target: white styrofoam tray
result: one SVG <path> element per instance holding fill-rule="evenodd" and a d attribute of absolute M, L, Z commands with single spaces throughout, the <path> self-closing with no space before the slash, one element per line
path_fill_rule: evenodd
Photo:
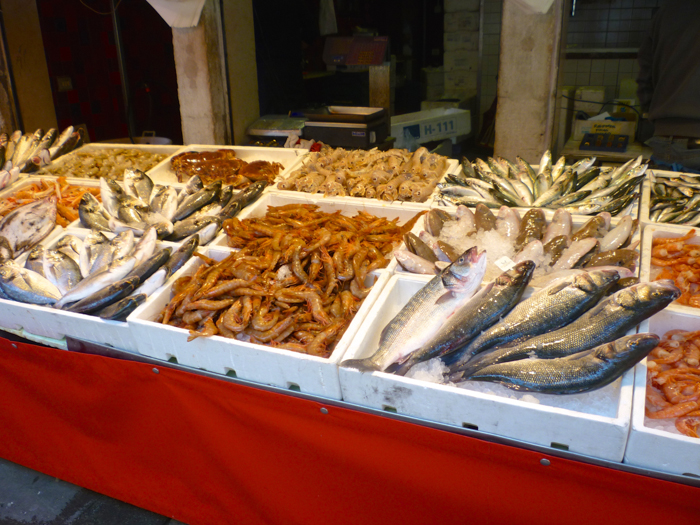
<path fill-rule="evenodd" d="M 683 435 L 675 429 L 675 418 L 660 420 L 648 419 L 645 414 L 647 379 L 646 358 L 635 367 L 635 384 L 633 400 L 632 424 L 623 463 L 673 474 L 688 475 L 696 478 L 700 477 L 700 439 Z M 691 331 L 700 330 L 700 319 L 696 316 L 670 310 L 667 308 L 640 324 L 640 332 L 654 333 L 662 337 L 667 331 L 677 329 Z"/>
<path fill-rule="evenodd" d="M 47 306 L 28 304 L 15 301 L 0 299 L 0 325 L 14 330 L 24 329 L 24 331 L 37 336 L 58 339 L 69 336 L 78 338 L 101 344 L 106 344 L 127 351 L 136 352 L 136 342 L 126 322 L 104 320 L 96 316 L 75 313 L 57 309 Z M 88 230 L 69 230 L 61 232 L 65 234 L 72 234 L 84 240 Z M 169 246 L 173 248 L 173 253 L 178 247 L 170 243 L 157 242 L 156 250 Z M 46 248 L 50 248 L 64 235 L 55 235 L 50 243 L 42 243 Z M 182 268 L 171 277 L 168 282 L 178 277 L 183 270 Z M 105 232 L 108 237 L 112 234 Z"/>
<path fill-rule="evenodd" d="M 576 215 L 572 215 L 572 223 L 575 231 L 582 226 L 592 218 L 592 216 Z M 419 236 L 422 231 L 426 231 L 425 220 L 427 220 L 427 213 L 415 224 L 411 231 L 414 235 Z M 641 251 L 642 226 L 638 225 L 636 232 L 632 236 L 632 243 L 638 242 L 637 251 Z M 440 209 L 446 212 L 454 219 L 456 211 L 456 206 L 440 207 Z M 549 225 L 556 210 L 542 209 L 545 215 L 547 221 L 547 225 Z M 405 270 L 398 262 L 395 266 L 395 273 L 410 274 L 412 273 Z M 612 217 L 610 223 L 610 230 L 618 225 L 621 218 L 619 217 Z M 635 270 L 635 276 L 640 274 L 641 255 Z M 479 249 L 486 249 L 487 253 L 489 252 L 489 246 L 480 246 Z M 491 210 L 496 216 L 499 210 Z M 525 215 L 521 213 L 521 219 Z"/>
<path fill-rule="evenodd" d="M 121 149 L 131 149 L 138 150 L 149 153 L 156 153 L 168 156 L 146 172 L 148 173 L 164 163 L 169 163 L 169 157 L 183 147 L 178 145 L 133 144 L 107 143 L 88 143 L 58 158 L 47 166 L 49 168 L 59 166 L 72 158 L 78 153 L 89 153 Z M 32 174 L 43 177 L 46 176 L 57 176 L 49 173 L 43 174 Z M 90 180 L 92 178 L 79 177 L 75 177 Z"/>
<path fill-rule="evenodd" d="M 670 226 L 682 227 L 684 225 L 669 223 L 659 223 L 650 219 L 651 195 L 651 182 L 649 174 L 653 174 L 654 177 L 661 179 L 671 179 L 676 178 L 680 175 L 685 175 L 697 178 L 700 183 L 700 175 L 694 174 L 652 169 L 647 172 L 648 174 L 643 183 L 640 208 L 640 219 L 645 224 L 662 224 Z"/>
<path fill-rule="evenodd" d="M 697 235 L 685 242 L 687 243 L 700 245 L 700 228 L 696 228 L 678 225 L 670 225 L 657 223 L 645 226 L 643 231 L 642 242 L 642 253 L 640 269 L 640 281 L 653 281 L 662 269 L 656 267 L 652 268 L 651 262 L 652 246 L 652 242 L 654 238 L 676 238 L 681 237 L 691 229 L 695 229 Z M 700 308 L 696 308 L 689 306 L 679 304 L 675 301 L 665 308 L 672 311 L 685 313 L 689 315 L 700 316 Z"/>
<path fill-rule="evenodd" d="M 381 410 L 386 410 L 431 421 L 473 429 L 540 445 L 562 449 L 612 461 L 622 461 L 630 422 L 633 382 L 633 372 L 629 371 L 610 385 L 593 392 L 570 396 L 538 395 L 534 396 L 512 391 L 495 384 L 485 386 L 461 388 L 380 372 L 364 373 L 355 369 L 339 366 L 339 376 L 344 401 Z M 381 331 L 419 289 L 425 284 L 425 280 L 409 274 L 395 274 L 387 284 L 341 361 L 368 357 L 376 351 Z M 540 402 L 527 402 L 536 397 Z"/>
<path fill-rule="evenodd" d="M 162 184 L 178 183 L 178 179 L 174 171 L 171 167 L 171 159 L 176 155 L 187 152 L 216 151 L 223 149 L 233 149 L 236 153 L 237 157 L 249 163 L 257 160 L 273 162 L 277 162 L 283 165 L 284 169 L 278 176 L 278 178 L 282 176 L 298 162 L 308 151 L 308 149 L 241 146 L 209 145 L 192 144 L 182 147 L 181 146 L 169 157 L 148 172 L 155 183 Z"/>
<path fill-rule="evenodd" d="M 398 218 L 398 225 L 404 224 L 418 213 L 425 211 L 425 207 L 407 203 L 405 205 L 397 206 L 379 200 L 365 199 L 350 202 L 345 199 L 327 198 L 317 195 L 294 192 L 271 192 L 262 195 L 256 202 L 243 209 L 238 215 L 238 219 L 265 217 L 269 206 L 277 207 L 293 204 L 310 204 L 317 205 L 320 211 L 330 213 L 338 211 L 347 216 L 354 216 L 359 212 L 365 212 L 377 217 L 392 219 Z M 225 234 L 212 242 L 210 246 L 227 246 L 227 239 Z M 393 257 L 386 256 L 391 260 L 386 268 L 391 273 L 397 263 Z"/>
<path fill-rule="evenodd" d="M 391 204 L 398 205 L 416 205 L 424 207 L 430 207 L 434 204 L 435 191 L 423 202 L 401 201 L 399 200 L 391 201 Z M 332 199 L 339 199 L 350 203 L 363 202 L 390 202 L 372 198 L 345 196 L 347 197 L 335 196 Z M 459 160 L 454 159 L 448 159 L 447 167 L 440 180 L 444 180 L 447 174 L 455 174 L 460 168 Z M 313 195 L 319 198 L 324 198 L 323 193 L 318 193 L 312 194 L 305 192 L 301 192 L 293 190 L 287 190 L 279 189 L 276 183 L 271 190 L 285 194 L 296 194 Z M 284 179 L 288 178 L 294 171 L 301 168 L 303 162 L 303 158 L 288 170 L 285 170 Z"/>
<path fill-rule="evenodd" d="M 282 349 L 230 339 L 222 336 L 200 337 L 188 343 L 189 331 L 163 324 L 154 321 L 171 300 L 172 294 L 171 286 L 167 286 L 156 293 L 148 303 L 141 306 L 131 314 L 127 320 L 137 342 L 138 353 L 165 361 L 175 358 L 179 364 L 279 387 L 298 389 L 302 392 L 340 400 L 340 386 L 338 378 L 337 364 L 390 276 L 388 271 L 380 271 L 368 276 L 367 287 L 376 279 L 372 288 L 329 358 L 323 358 Z M 222 260 L 232 252 L 223 248 L 210 248 L 207 255 L 218 261 Z M 184 275 L 191 275 L 203 263 L 199 258 L 189 262 L 182 270 Z"/>

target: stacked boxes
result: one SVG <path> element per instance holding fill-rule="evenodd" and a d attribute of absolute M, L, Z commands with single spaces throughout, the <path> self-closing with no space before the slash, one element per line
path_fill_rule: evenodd
<path fill-rule="evenodd" d="M 466 99 L 473 95 L 477 89 L 478 65 L 479 22 L 480 17 L 478 0 L 452 0 L 445 1 L 444 42 L 444 69 L 445 75 L 444 94 L 447 98 Z"/>

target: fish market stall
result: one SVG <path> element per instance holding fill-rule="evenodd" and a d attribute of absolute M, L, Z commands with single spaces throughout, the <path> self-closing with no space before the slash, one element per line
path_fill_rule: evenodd
<path fill-rule="evenodd" d="M 53 177 L 33 189 L 41 202 L 51 183 L 77 203 L 78 219 L 39 242 L 20 243 L 27 259 L 5 265 L 8 275 L 0 274 L 0 325 L 7 330 L 60 340 L 65 351 L 0 338 L 0 395 L 7 406 L 0 413 L 0 456 L 191 524 L 241 522 L 337 523 L 460 523 L 466 510 L 474 521 L 540 523 L 600 521 L 601 504 L 609 515 L 655 524 L 669 516 L 690 522 L 700 513 L 700 472 L 673 453 L 676 442 L 694 462 L 700 442 L 653 425 L 645 417 L 642 382 L 653 359 L 661 368 L 667 330 L 692 330 L 699 311 L 672 301 L 689 299 L 681 275 L 653 275 L 654 240 L 669 235 L 668 246 L 688 241 L 671 253 L 694 258 L 698 237 L 677 226 L 650 225 L 648 211 L 636 212 L 637 188 L 649 174 L 641 163 L 614 170 L 543 162 L 542 179 L 550 171 L 557 199 L 568 199 L 555 185 L 577 188 L 582 201 L 595 193 L 588 214 L 511 202 L 449 201 L 447 185 L 470 188 L 461 164 L 449 158 L 435 180 L 412 180 L 418 190 L 433 186 L 422 202 L 372 198 L 280 188 L 309 157 L 295 149 L 188 146 L 150 170 L 123 169 L 121 179 L 80 180 L 75 195 Z M 504 192 L 502 160 L 474 164 Z M 247 174 L 196 170 L 238 163 L 258 166 Z M 482 233 L 500 233 L 515 245 L 508 253 L 500 248 Z M 657 446 L 665 447 L 658 461 L 641 459 Z M 25 191 L 35 180 L 18 180 L 9 191 Z M 314 182 L 334 183 L 317 168 Z M 601 179 L 606 187 L 583 187 Z M 419 164 L 424 154 L 403 161 Z"/>

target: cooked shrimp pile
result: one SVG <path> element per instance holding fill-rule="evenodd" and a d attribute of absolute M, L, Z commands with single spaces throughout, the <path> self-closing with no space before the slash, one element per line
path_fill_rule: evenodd
<path fill-rule="evenodd" d="M 301 168 L 291 173 L 287 179 L 278 183 L 278 189 L 299 191 L 311 193 L 322 193 L 326 196 L 347 196 L 373 198 L 389 201 L 402 201 L 425 202 L 447 170 L 448 164 L 447 157 L 431 153 L 422 146 L 414 154 L 404 149 L 393 149 L 386 151 L 345 150 L 341 148 L 334 149 L 326 146 L 319 152 L 309 153 Z"/>
<path fill-rule="evenodd" d="M 697 430 L 700 423 L 700 331 L 689 332 L 680 330 L 673 330 L 666 333 L 660 343 L 647 357 L 647 377 L 646 416 L 653 419 L 676 418 L 675 425 L 679 432 L 687 436 L 698 438 Z"/>
<path fill-rule="evenodd" d="M 681 237 L 673 238 L 666 238 L 658 237 L 653 239 L 651 258 L 653 280 L 670 279 L 681 289 L 682 295 L 675 301 L 679 304 L 700 308 L 700 245 L 686 242 L 695 237 L 695 230 L 691 229 L 688 233 Z"/>
<path fill-rule="evenodd" d="M 229 245 L 240 250 L 221 261 L 206 260 L 193 275 L 181 278 L 174 285 L 172 299 L 163 312 L 159 322 L 190 330 L 190 340 L 202 336 L 218 335 L 259 344 L 263 344 L 322 357 L 329 357 L 371 288 L 366 281 L 371 271 L 387 266 L 391 251 L 401 242 L 404 232 L 410 230 L 420 214 L 403 226 L 397 225 L 398 219 L 390 220 L 361 212 L 354 217 L 318 211 L 316 205 L 288 205 L 280 207 L 269 207 L 266 217 L 240 220 L 233 218 L 224 223 Z"/>
<path fill-rule="evenodd" d="M 78 208 L 83 194 L 88 192 L 100 200 L 100 188 L 68 184 L 64 176 L 57 179 L 45 179 L 25 187 L 0 201 L 0 219 L 15 209 L 55 194 L 58 198 L 56 223 L 64 227 L 78 219 Z"/>

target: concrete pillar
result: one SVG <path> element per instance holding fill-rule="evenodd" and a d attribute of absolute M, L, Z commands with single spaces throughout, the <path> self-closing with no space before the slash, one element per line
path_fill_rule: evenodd
<path fill-rule="evenodd" d="M 246 130 L 259 116 L 259 107 L 255 41 L 252 0 L 227 0 L 223 5 L 223 17 L 227 52 L 229 88 L 229 101 L 233 126 L 233 143 L 238 144 L 247 144 Z"/>
<path fill-rule="evenodd" d="M 0 4 L 5 28 L 8 47 L 7 52 L 12 67 L 22 124 L 25 132 L 33 132 L 39 128 L 47 129 L 57 126 L 56 114 L 52 96 L 51 86 L 40 27 L 36 0 L 14 1 L 3 0 Z M 0 89 L 0 121 L 2 130 L 11 133 L 19 124 L 12 108 L 9 80 L 5 71 L 1 74 Z"/>
<path fill-rule="evenodd" d="M 527 12 L 517 2 L 506 0 L 503 5 L 500 60 L 498 83 L 498 103 L 495 130 L 495 154 L 510 159 L 518 155 L 530 162 L 538 162 L 543 152 L 552 146 L 556 108 L 556 97 L 563 15 L 564 0 L 555 0 L 547 13 L 543 14 Z"/>
<path fill-rule="evenodd" d="M 198 26 L 191 28 L 173 28 L 174 57 L 177 74 L 182 126 L 184 144 L 231 144 L 230 122 L 224 59 L 224 50 L 219 2 L 214 0 L 206 0 Z"/>

